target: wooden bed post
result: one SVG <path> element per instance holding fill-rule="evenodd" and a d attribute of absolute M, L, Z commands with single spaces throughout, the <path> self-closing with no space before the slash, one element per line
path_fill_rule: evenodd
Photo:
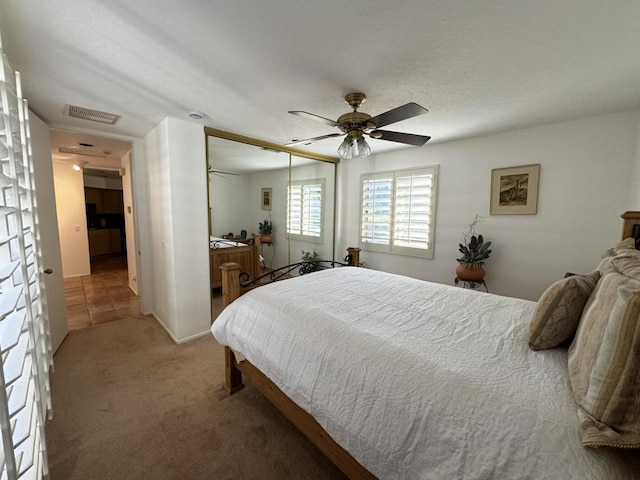
<path fill-rule="evenodd" d="M 223 307 L 226 307 L 240 296 L 240 284 L 239 275 L 241 267 L 238 263 L 225 263 L 220 266 L 222 274 Z M 237 369 L 235 356 L 233 352 L 229 347 L 225 346 L 224 350 L 225 354 L 225 389 L 231 394 L 243 388 L 241 371 Z"/>
<path fill-rule="evenodd" d="M 358 267 L 360 265 L 359 258 L 359 254 L 361 250 L 360 248 L 354 247 L 349 247 L 347 249 L 349 256 L 349 265 Z"/>
<path fill-rule="evenodd" d="M 240 282 L 239 277 L 241 266 L 237 263 L 224 263 L 219 267 L 222 273 L 223 308 L 227 306 L 240 296 L 240 290 L 239 292 Z"/>

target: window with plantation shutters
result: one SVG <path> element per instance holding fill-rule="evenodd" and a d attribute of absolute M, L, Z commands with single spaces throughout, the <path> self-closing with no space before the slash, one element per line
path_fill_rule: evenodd
<path fill-rule="evenodd" d="M 390 245 L 391 237 L 391 223 L 393 188 L 393 174 L 384 174 L 374 175 L 370 174 L 362 179 L 362 211 L 361 234 L 361 242 L 367 244 Z"/>
<path fill-rule="evenodd" d="M 324 215 L 324 179 L 314 179 L 316 180 L 293 181 L 288 187 L 287 233 L 294 237 L 318 242 L 322 240 Z"/>
<path fill-rule="evenodd" d="M 0 120 L 0 348 L 2 363 L 0 371 L 0 460 L 2 480 L 31 479 L 48 478 L 48 471 L 44 428 L 46 419 L 51 410 L 49 375 L 52 358 L 44 284 L 42 280 L 41 254 L 33 176 L 27 102 L 21 98 L 19 74 L 13 74 L 0 45 L 0 95 L 1 99 Z"/>
<path fill-rule="evenodd" d="M 361 247 L 368 250 L 391 252 L 433 258 L 433 248 L 437 178 L 437 165 L 415 169 L 365 174 L 361 176 Z"/>

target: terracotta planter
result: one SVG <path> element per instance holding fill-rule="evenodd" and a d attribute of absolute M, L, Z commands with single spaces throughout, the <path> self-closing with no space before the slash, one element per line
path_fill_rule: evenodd
<path fill-rule="evenodd" d="M 271 243 L 272 241 L 272 234 L 268 233 L 270 234 L 261 234 L 260 237 L 260 242 L 263 243 Z"/>
<path fill-rule="evenodd" d="M 456 274 L 460 279 L 470 281 L 479 281 L 483 279 L 485 275 L 485 271 L 481 265 L 472 265 L 460 264 L 456 269 Z"/>

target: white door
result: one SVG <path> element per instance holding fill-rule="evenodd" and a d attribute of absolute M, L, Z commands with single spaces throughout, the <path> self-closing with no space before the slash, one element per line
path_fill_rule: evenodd
<path fill-rule="evenodd" d="M 34 176 L 36 196 L 38 209 L 42 256 L 42 265 L 45 271 L 45 284 L 51 335 L 52 350 L 53 354 L 60 345 L 68 332 L 62 266 L 55 199 L 49 127 L 31 111 L 29 115 L 34 167 Z"/>

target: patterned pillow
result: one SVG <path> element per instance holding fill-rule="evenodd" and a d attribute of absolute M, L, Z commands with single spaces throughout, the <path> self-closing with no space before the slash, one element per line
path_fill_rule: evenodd
<path fill-rule="evenodd" d="M 606 446 L 626 448 L 640 448 L 640 281 L 617 273 L 609 273 L 602 277 L 584 309 L 575 338 L 570 347 L 568 360 L 570 380 L 577 404 L 583 444 L 591 447 Z"/>
<path fill-rule="evenodd" d="M 555 347 L 572 338 L 576 331 L 584 308 L 600 277 L 600 273 L 596 271 L 586 275 L 574 275 L 555 282 L 541 296 L 532 317 L 529 333 L 529 347 L 534 350 L 541 350 Z"/>

